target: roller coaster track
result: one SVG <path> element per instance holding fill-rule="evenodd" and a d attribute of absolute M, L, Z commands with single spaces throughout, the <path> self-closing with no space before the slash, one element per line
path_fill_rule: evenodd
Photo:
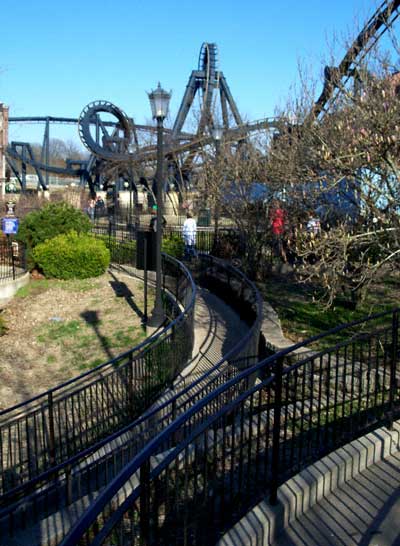
<path fill-rule="evenodd" d="M 365 25 L 351 45 L 340 63 L 337 67 L 325 67 L 325 78 L 322 92 L 315 103 L 311 113 L 314 117 L 318 117 L 326 108 L 334 97 L 336 91 L 343 87 L 348 79 L 353 76 L 357 67 L 362 60 L 374 46 L 382 35 L 383 35 L 399 16 L 400 0 L 394 0 L 383 2 Z"/>
<path fill-rule="evenodd" d="M 139 152 L 118 154 L 114 152 L 101 149 L 100 144 L 92 145 L 93 139 L 84 137 L 87 144 L 87 148 L 100 158 L 108 159 L 116 163 L 121 162 L 131 162 L 139 164 L 145 161 L 149 162 L 156 160 L 156 150 L 154 146 L 142 147 Z M 214 140 L 212 136 L 200 136 L 182 133 L 181 138 L 182 142 L 177 144 L 171 144 L 168 136 L 172 134 L 172 130 L 165 129 L 166 137 L 165 155 L 167 156 L 185 152 L 195 151 L 202 147 L 213 144 Z M 276 127 L 276 118 L 266 118 L 264 119 L 242 124 L 227 130 L 224 137 L 227 142 L 233 142 L 246 137 L 249 132 L 260 131 L 266 129 L 272 129 Z M 51 172 L 58 174 L 65 174 L 78 176 L 83 171 L 82 167 L 74 168 L 72 160 L 69 166 L 63 167 L 52 165 L 48 165 L 31 157 L 24 157 L 25 163 L 40 170 Z M 12 158 L 16 160 L 21 160 L 21 154 L 15 149 L 15 145 L 20 143 L 12 143 L 7 150 L 7 154 Z M 39 123 L 44 122 L 49 118 L 10 118 L 10 121 L 18 122 L 27 120 L 31 123 Z M 77 123 L 79 119 L 65 118 L 56 118 L 58 123 L 59 120 L 68 119 L 65 123 Z M 103 122 L 105 126 L 115 129 L 117 124 L 113 122 Z M 148 126 L 140 126 L 136 125 L 136 128 L 147 130 Z"/>
<path fill-rule="evenodd" d="M 203 43 L 200 51 L 197 70 L 193 70 L 188 83 L 172 129 L 164 129 L 166 143 L 165 154 L 173 164 L 178 165 L 178 156 L 182 157 L 181 171 L 189 171 L 196 155 L 203 147 L 213 143 L 212 130 L 217 122 L 215 118 L 216 101 L 219 95 L 225 137 L 228 141 L 243 140 L 250 132 L 265 129 L 273 129 L 275 125 L 273 118 L 244 124 L 223 74 L 218 68 L 218 49 L 215 43 Z M 11 168 L 17 173 L 17 162 L 22 162 L 33 167 L 38 173 L 42 171 L 83 177 L 90 182 L 91 173 L 87 172 L 88 167 L 93 168 L 105 161 L 116 165 L 123 163 L 138 165 L 156 160 L 155 145 L 140 147 L 138 142 L 137 131 L 153 134 L 157 127 L 137 124 L 117 107 L 108 101 L 96 101 L 86 106 L 78 119 L 63 117 L 10 117 L 10 123 L 47 123 L 76 124 L 83 143 L 93 156 L 90 162 L 67 162 L 65 167 L 51 165 L 46 161 L 37 161 L 28 151 L 21 155 L 15 147 L 9 146 L 7 153 Z M 312 108 L 311 115 L 317 118 L 329 109 L 349 79 L 355 75 L 359 64 L 387 30 L 393 25 L 399 14 L 400 0 L 392 0 L 383 2 L 363 27 L 337 67 L 326 67 L 322 92 Z M 195 133 L 184 133 L 182 130 L 197 92 L 200 98 L 200 117 Z M 103 111 L 116 117 L 116 121 L 102 120 L 100 116 Z M 229 110 L 236 124 L 233 128 L 229 126 Z M 93 137 L 94 126 L 97 134 Z M 123 137 L 118 133 L 123 132 Z"/>
<path fill-rule="evenodd" d="M 55 124 L 75 125 L 78 126 L 79 122 L 79 118 L 56 117 L 52 116 L 24 116 L 14 117 L 13 116 L 9 117 L 9 123 L 24 123 L 41 124 L 49 122 Z M 150 125 L 143 125 L 134 123 L 132 118 L 129 118 L 131 122 L 137 130 L 141 130 L 156 133 L 157 127 Z M 116 124 L 115 122 L 107 121 L 103 121 L 103 124 L 106 126 L 115 128 Z M 192 135 L 188 133 L 184 133 L 182 137 L 191 139 Z M 171 133 L 173 131 L 165 127 L 164 131 L 167 133 Z"/>
<path fill-rule="evenodd" d="M 78 119 L 65 117 L 44 116 L 40 117 L 10 117 L 10 123 L 45 123 L 48 136 L 49 124 L 60 124 L 77 125 L 82 142 L 96 159 L 89 163 L 83 161 L 76 165 L 68 160 L 65 168 L 35 159 L 26 146 L 26 153 L 21 153 L 11 145 L 7 151 L 11 168 L 16 172 L 16 165 L 11 161 L 19 161 L 34 168 L 38 172 L 49 172 L 79 176 L 85 175 L 88 166 L 95 166 L 98 160 L 116 163 L 127 162 L 136 164 L 155 160 L 156 156 L 155 145 L 139 149 L 137 131 L 152 134 L 156 131 L 156 127 L 137 124 L 116 106 L 107 101 L 95 101 L 86 106 Z M 200 51 L 198 69 L 193 71 L 172 129 L 164 129 L 168 145 L 166 155 L 172 158 L 183 152 L 187 153 L 185 168 L 189 169 L 197 150 L 205 144 L 212 141 L 210 137 L 214 123 L 213 112 L 218 97 L 221 102 L 221 108 L 225 129 L 229 127 L 228 107 L 237 124 L 243 124 L 238 110 L 222 72 L 218 70 L 218 52 L 216 44 L 204 43 Z M 201 101 L 201 114 L 197 130 L 193 133 L 184 132 L 183 127 L 194 100 L 197 92 Z M 102 113 L 111 114 L 117 121 L 101 120 Z M 192 141 L 197 143 L 190 145 Z"/>

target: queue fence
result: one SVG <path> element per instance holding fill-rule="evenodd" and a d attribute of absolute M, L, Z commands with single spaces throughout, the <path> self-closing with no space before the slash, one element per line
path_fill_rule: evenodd
<path fill-rule="evenodd" d="M 130 423 L 148 407 L 181 370 L 191 354 L 193 345 L 193 317 L 196 288 L 188 268 L 173 258 L 163 254 L 163 302 L 168 320 L 166 326 L 135 347 L 89 371 L 15 406 L 0 412 L 0 503 L 5 502 L 6 494 L 24 485 L 48 470 L 58 465 Z M 113 250 L 121 256 L 121 249 L 116 241 Z M 132 265 L 128 271 L 135 271 Z"/>
<path fill-rule="evenodd" d="M 89 507 L 64 540 L 61 546 L 92 545 L 122 546 L 127 544 L 151 546 L 195 544 L 200 546 L 213 544 L 253 506 L 268 493 L 272 504 L 276 503 L 278 486 L 308 465 L 341 446 L 383 424 L 389 425 L 400 415 L 399 308 L 344 325 L 281 351 L 245 370 L 223 383 L 174 420 L 122 469 L 120 473 Z M 311 350 L 315 343 L 319 345 L 340 332 L 342 340 L 321 350 Z"/>
<path fill-rule="evenodd" d="M 79 508 L 73 506 L 81 506 L 81 498 L 94 498 L 132 459 L 152 439 L 192 406 L 218 387 L 241 372 L 243 368 L 253 365 L 258 359 L 258 345 L 262 315 L 262 300 L 254 284 L 246 278 L 244 274 L 231 265 L 207 255 L 201 255 L 198 260 L 197 280 L 202 285 L 219 294 L 223 292 L 231 304 L 235 300 L 234 306 L 248 327 L 244 329 L 243 336 L 235 342 L 222 360 L 211 355 L 207 372 L 200 375 L 190 383 L 183 381 L 175 394 L 166 394 L 141 416 L 119 430 L 64 460 L 56 466 L 48 469 L 32 479 L 17 486 L 4 495 L 0 504 L 0 529 L 7 529 L 11 536 L 23 526 L 32 525 L 40 518 L 51 515 L 56 511 L 60 513 L 71 504 L 72 508 L 68 513 L 68 522 L 62 522 L 61 533 L 67 532 L 72 518 L 71 514 L 79 515 Z M 183 329 L 175 328 L 171 349 L 176 353 L 182 343 L 179 337 L 187 335 Z M 175 290 L 181 301 L 188 292 L 181 283 L 176 283 Z M 165 278 L 173 279 L 164 265 Z M 195 418 L 190 425 L 195 426 Z"/>

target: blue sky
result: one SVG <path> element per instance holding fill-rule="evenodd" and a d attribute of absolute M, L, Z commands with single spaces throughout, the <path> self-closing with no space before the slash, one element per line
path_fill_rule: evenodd
<path fill-rule="evenodd" d="M 146 92 L 160 81 L 165 88 L 172 90 L 171 115 L 175 117 L 191 70 L 197 67 L 199 50 L 203 42 L 217 42 L 220 55 L 220 65 L 243 117 L 251 120 L 273 115 L 275 105 L 283 103 L 290 87 L 297 79 L 298 60 L 305 62 L 316 76 L 320 76 L 323 57 L 328 58 L 328 45 L 336 34 L 339 38 L 355 33 L 374 11 L 378 3 L 371 0 L 312 0 L 279 2 L 270 0 L 203 0 L 198 2 L 125 0 L 71 0 L 67 2 L 15 0 L 1 0 L 2 27 L 0 51 L 0 101 L 9 105 L 11 116 L 48 115 L 77 117 L 86 104 L 97 99 L 107 99 L 121 107 L 140 124 L 150 119 L 150 109 Z M 13 138 L 37 139 L 38 128 L 24 129 L 14 129 Z M 339 61 L 344 51 L 336 48 Z"/>

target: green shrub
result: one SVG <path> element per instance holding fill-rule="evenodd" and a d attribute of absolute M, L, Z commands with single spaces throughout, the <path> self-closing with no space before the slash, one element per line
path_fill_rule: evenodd
<path fill-rule="evenodd" d="M 91 223 L 89 219 L 83 212 L 64 202 L 50 203 L 38 210 L 30 213 L 21 221 L 17 238 L 26 245 L 28 252 L 28 265 L 31 270 L 35 266 L 32 251 L 37 245 L 64 233 L 69 233 L 72 229 L 78 233 L 86 233 L 90 231 L 91 227 Z"/>
<path fill-rule="evenodd" d="M 163 238 L 162 243 L 162 251 L 169 255 L 174 257 L 178 259 L 182 258 L 184 254 L 184 243 L 183 238 L 176 234 L 174 234 L 167 238 Z"/>
<path fill-rule="evenodd" d="M 103 242 L 95 239 L 89 235 L 81 234 L 72 231 L 66 234 L 62 234 L 37 245 L 33 251 L 33 256 L 35 261 L 43 271 L 46 276 L 62 279 L 85 278 L 99 276 L 105 272 L 110 262 L 110 253 Z"/>

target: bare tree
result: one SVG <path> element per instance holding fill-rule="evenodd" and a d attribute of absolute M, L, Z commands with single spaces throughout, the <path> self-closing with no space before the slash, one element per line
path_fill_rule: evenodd
<path fill-rule="evenodd" d="M 399 179 L 400 75 L 387 60 L 377 53 L 358 72 L 363 76 L 356 89 L 342 89 L 330 111 L 317 121 L 300 108 L 295 112 L 296 123 L 288 122 L 293 111 L 289 109 L 280 116 L 279 137 L 272 142 L 267 152 L 268 176 L 272 183 L 284 185 L 291 204 L 303 213 L 304 222 L 297 228 L 296 249 L 300 263 L 299 270 L 305 279 L 317 281 L 323 286 L 328 303 L 333 303 L 335 296 L 349 288 L 355 301 L 358 293 L 377 277 L 386 266 L 394 267 L 400 263 L 400 192 Z M 308 211 L 321 215 L 322 229 L 318 235 L 308 233 L 304 227 Z"/>
<path fill-rule="evenodd" d="M 270 232 L 268 222 L 268 205 L 273 195 L 271 184 L 267 184 L 266 162 L 262 152 L 265 148 L 265 134 L 257 137 L 244 139 L 240 142 L 230 141 L 226 139 L 221 142 L 217 154 L 214 147 L 210 145 L 203 149 L 202 157 L 203 161 L 198 173 L 197 186 L 201 200 L 209 206 L 212 212 L 216 232 L 227 226 L 234 227 L 235 235 L 231 245 L 238 247 L 231 249 L 233 254 L 240 255 L 243 268 L 251 275 L 257 276 L 263 269 L 266 256 L 264 251 L 269 245 Z"/>

